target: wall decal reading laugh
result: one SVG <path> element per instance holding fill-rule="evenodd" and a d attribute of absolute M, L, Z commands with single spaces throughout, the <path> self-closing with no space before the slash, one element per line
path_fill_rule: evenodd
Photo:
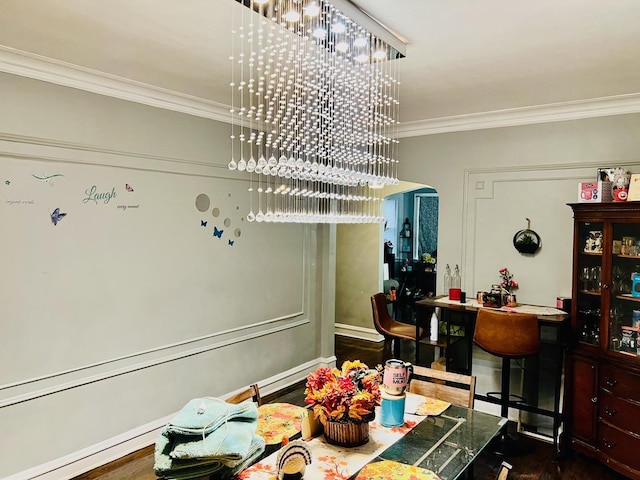
<path fill-rule="evenodd" d="M 114 186 L 110 192 L 98 192 L 96 184 L 84 191 L 87 197 L 83 199 L 83 203 L 87 203 L 90 201 L 97 203 L 102 200 L 104 204 L 108 204 L 111 199 L 117 197 Z"/>

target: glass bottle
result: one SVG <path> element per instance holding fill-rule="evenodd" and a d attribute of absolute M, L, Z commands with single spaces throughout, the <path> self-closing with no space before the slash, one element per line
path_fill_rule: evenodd
<path fill-rule="evenodd" d="M 451 270 L 449 264 L 446 264 L 445 272 L 444 277 L 444 292 L 447 296 L 449 294 L 449 290 L 451 287 L 451 281 L 452 279 L 451 274 Z"/>
<path fill-rule="evenodd" d="M 461 287 L 461 277 L 459 267 L 456 263 L 456 265 L 453 274 L 451 278 L 451 288 L 460 289 Z"/>

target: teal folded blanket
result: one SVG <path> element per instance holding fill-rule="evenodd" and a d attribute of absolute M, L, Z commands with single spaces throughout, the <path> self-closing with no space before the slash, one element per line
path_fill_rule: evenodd
<path fill-rule="evenodd" d="M 221 425 L 218 429 L 209 433 L 205 437 L 191 436 L 172 436 L 175 441 L 170 454 L 170 458 L 181 459 L 192 459 L 214 457 L 231 466 L 235 465 L 245 457 L 250 447 L 251 441 L 256 432 L 257 422 L 249 422 L 229 420 Z"/>
<path fill-rule="evenodd" d="M 155 458 L 156 460 L 155 470 L 158 477 L 177 479 L 187 479 L 216 474 L 216 478 L 224 478 L 231 477 L 242 471 L 249 466 L 265 452 L 265 442 L 263 438 L 254 434 L 246 457 L 240 462 L 233 467 L 226 465 L 218 460 L 214 457 L 207 459 L 190 459 L 184 460 L 172 459 L 164 452 L 160 452 L 157 445 Z M 160 469 L 160 465 L 169 468 Z"/>
<path fill-rule="evenodd" d="M 221 400 L 210 398 L 198 398 L 189 401 L 162 431 L 156 443 L 154 469 L 159 476 L 175 478 L 184 475 L 192 475 L 194 471 L 203 476 L 218 472 L 221 476 L 245 464 L 248 458 L 254 458 L 256 452 L 264 451 L 264 440 L 256 434 L 258 412 L 254 402 L 246 402 L 236 405 L 228 404 Z"/>
<path fill-rule="evenodd" d="M 166 427 L 166 431 L 172 434 L 189 435 L 200 435 L 207 434 L 217 429 L 224 423 L 229 420 L 252 421 L 257 422 L 258 412 L 256 405 L 252 402 L 245 402 L 238 404 L 229 404 L 220 399 L 216 398 L 205 397 L 190 400 L 169 423 Z"/>

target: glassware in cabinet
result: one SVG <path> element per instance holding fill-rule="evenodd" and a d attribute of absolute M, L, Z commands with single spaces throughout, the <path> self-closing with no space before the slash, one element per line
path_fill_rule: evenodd
<path fill-rule="evenodd" d="M 609 316 L 608 340 L 607 345 L 609 350 L 635 356 L 640 355 L 640 347 L 637 342 L 640 330 L 640 226 L 635 223 L 621 223 L 612 224 L 611 275 L 611 298 Z"/>
<path fill-rule="evenodd" d="M 577 294 L 576 298 L 577 304 L 575 324 L 578 341 L 587 344 L 600 345 L 600 324 L 602 300 L 602 271 L 604 223 L 594 222 L 583 222 L 578 224 L 578 239 L 577 268 L 578 279 L 577 284 Z"/>

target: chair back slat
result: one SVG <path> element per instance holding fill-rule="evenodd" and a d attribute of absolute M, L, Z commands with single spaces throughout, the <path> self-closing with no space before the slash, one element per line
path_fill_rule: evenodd
<path fill-rule="evenodd" d="M 259 406 L 262 404 L 258 384 L 254 384 L 246 389 L 224 400 L 228 403 L 233 404 L 238 404 L 244 401 L 251 399 Z"/>
<path fill-rule="evenodd" d="M 475 389 L 476 377 L 438 370 L 415 365 L 409 388 L 409 392 L 438 399 L 469 408 L 473 408 Z"/>

